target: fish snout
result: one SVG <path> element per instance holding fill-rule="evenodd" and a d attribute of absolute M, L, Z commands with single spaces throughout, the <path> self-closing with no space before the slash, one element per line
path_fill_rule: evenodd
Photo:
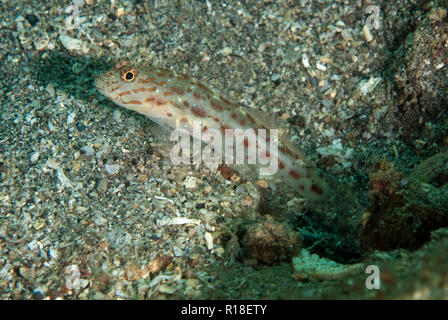
<path fill-rule="evenodd" d="M 94 80 L 94 84 L 97 89 L 100 93 L 105 94 L 107 90 L 106 90 L 108 86 L 107 83 L 107 82 L 104 78 L 104 76 L 100 76 Z"/>

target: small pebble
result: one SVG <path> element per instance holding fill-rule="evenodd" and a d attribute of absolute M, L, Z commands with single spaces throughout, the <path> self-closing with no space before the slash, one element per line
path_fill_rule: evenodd
<path fill-rule="evenodd" d="M 302 57 L 302 63 L 305 68 L 309 68 L 310 66 L 309 60 L 306 54 L 303 54 Z"/>
<path fill-rule="evenodd" d="M 191 176 L 187 176 L 184 181 L 183 184 L 185 188 L 189 190 L 193 190 L 196 189 L 197 185 L 197 181 L 195 177 Z"/>
<path fill-rule="evenodd" d="M 362 30 L 364 34 L 365 38 L 367 42 L 371 42 L 373 39 L 373 37 L 370 31 L 370 30 L 367 25 L 364 25 L 363 29 Z"/>
<path fill-rule="evenodd" d="M 120 121 L 121 117 L 121 113 L 117 108 L 113 113 L 113 119 L 116 121 Z"/>
<path fill-rule="evenodd" d="M 55 97 L 55 89 L 54 87 L 51 83 L 47 85 L 45 89 L 49 94 L 51 97 Z"/>
<path fill-rule="evenodd" d="M 66 49 L 70 51 L 82 51 L 83 53 L 87 53 L 88 51 L 87 44 L 81 40 L 79 39 L 73 38 L 67 35 L 61 35 L 60 34 L 59 39 L 64 47 Z"/>
<path fill-rule="evenodd" d="M 206 232 L 205 234 L 205 238 L 207 249 L 209 250 L 213 249 L 213 238 L 211 234 L 212 233 Z"/>
<path fill-rule="evenodd" d="M 176 257 L 182 257 L 184 253 L 182 249 L 181 250 L 178 246 L 174 246 L 173 248 L 173 252 Z"/>
<path fill-rule="evenodd" d="M 225 56 L 229 56 L 233 52 L 232 48 L 228 47 L 222 49 L 218 52 L 221 54 Z"/>
<path fill-rule="evenodd" d="M 107 173 L 112 175 L 118 173 L 120 166 L 116 164 L 111 164 L 113 165 L 107 164 L 105 164 L 105 168 Z"/>
<path fill-rule="evenodd" d="M 92 156 L 94 154 L 94 150 L 93 149 L 90 145 L 85 145 L 87 146 L 82 147 L 81 151 L 82 151 L 88 156 Z"/>
<path fill-rule="evenodd" d="M 326 71 L 326 66 L 322 64 L 318 63 L 316 63 L 316 68 L 322 71 Z"/>
<path fill-rule="evenodd" d="M 77 115 L 73 112 L 69 114 L 67 118 L 67 124 L 71 124 L 73 123 L 76 116 Z"/>
<path fill-rule="evenodd" d="M 39 152 L 35 152 L 35 154 L 34 152 L 30 159 L 30 161 L 34 163 L 35 162 L 39 159 L 39 154 L 40 156 Z"/>
<path fill-rule="evenodd" d="M 52 159 L 48 159 L 46 163 L 45 162 L 45 166 L 53 169 L 59 169 L 59 164 L 55 161 Z"/>

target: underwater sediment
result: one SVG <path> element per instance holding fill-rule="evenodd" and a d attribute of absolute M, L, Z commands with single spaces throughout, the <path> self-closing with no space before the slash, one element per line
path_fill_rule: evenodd
<path fill-rule="evenodd" d="M 5 299 L 263 299 L 338 298 L 342 299 L 447 298 L 447 120 L 447 78 L 448 50 L 446 1 L 376 1 L 382 21 L 378 29 L 366 28 L 366 3 L 341 1 L 175 1 L 147 3 L 123 0 L 112 3 L 92 0 L 81 1 L 78 20 L 73 15 L 75 2 L 54 0 L 47 3 L 13 0 L 0 2 L 0 52 L 2 61 L 0 95 L 0 298 Z M 94 79 L 124 59 L 186 74 L 220 91 L 246 109 L 267 113 L 279 120 L 295 147 L 333 183 L 331 205 L 324 210 L 314 208 L 294 189 L 224 166 L 217 170 L 195 165 L 172 166 L 162 151 L 169 140 L 164 130 L 145 117 L 115 105 L 96 91 Z M 381 290 L 366 290 L 365 266 L 377 265 L 381 272 Z"/>

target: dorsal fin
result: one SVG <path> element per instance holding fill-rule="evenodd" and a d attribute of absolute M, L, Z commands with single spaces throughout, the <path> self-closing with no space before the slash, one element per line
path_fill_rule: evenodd
<path fill-rule="evenodd" d="M 279 136 L 279 140 L 280 140 L 282 145 L 288 149 L 295 155 L 297 155 L 296 160 L 300 160 L 310 167 L 315 167 L 315 165 L 307 159 L 301 151 L 297 148 L 284 136 Z"/>
<path fill-rule="evenodd" d="M 240 107 L 241 110 L 247 114 L 248 114 L 260 125 L 265 128 L 270 129 L 279 129 L 279 141 L 282 145 L 284 147 L 291 151 L 295 155 L 297 155 L 296 159 L 302 161 L 311 167 L 315 166 L 309 161 L 306 158 L 301 151 L 294 146 L 287 137 L 287 128 L 277 119 L 270 114 L 266 112 L 245 108 Z"/>
<path fill-rule="evenodd" d="M 247 108 L 240 107 L 241 111 L 245 113 L 250 115 L 260 126 L 265 128 L 268 129 L 278 129 L 279 131 L 279 136 L 284 136 L 286 135 L 288 130 L 284 124 L 276 118 L 270 114 L 266 112 Z"/>

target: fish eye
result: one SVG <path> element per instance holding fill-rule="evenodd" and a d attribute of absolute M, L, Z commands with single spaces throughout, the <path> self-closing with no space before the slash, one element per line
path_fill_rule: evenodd
<path fill-rule="evenodd" d="M 130 71 L 125 74 L 125 79 L 129 81 L 133 80 L 134 76 L 134 74 Z"/>
<path fill-rule="evenodd" d="M 134 81 L 138 73 L 134 68 L 130 68 L 132 69 L 127 69 L 122 72 L 121 79 L 125 81 L 130 82 Z"/>

